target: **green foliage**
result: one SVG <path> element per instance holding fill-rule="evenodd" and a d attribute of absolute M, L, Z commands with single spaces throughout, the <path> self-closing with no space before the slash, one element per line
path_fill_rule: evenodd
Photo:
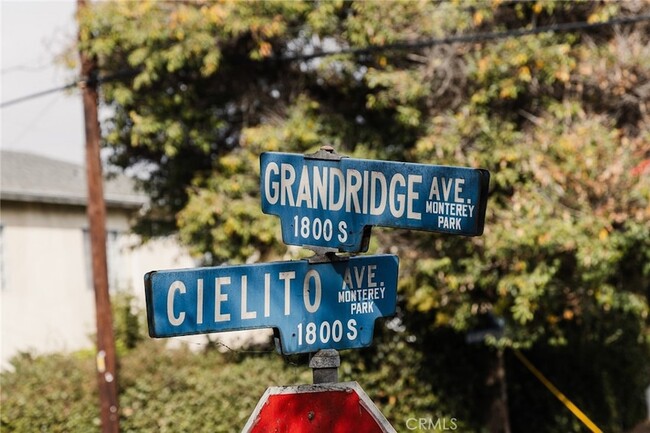
<path fill-rule="evenodd" d="M 283 363 L 281 358 L 273 354 L 261 356 L 242 356 L 211 350 L 195 354 L 187 349 L 169 350 L 159 343 L 147 343 L 122 360 L 120 368 L 120 402 L 122 415 L 121 424 L 125 431 L 152 432 L 170 431 L 179 432 L 231 432 L 242 428 L 267 386 L 289 384 L 304 381 L 308 378 L 308 372 Z M 155 358 L 155 364 L 149 361 Z"/>
<path fill-rule="evenodd" d="M 104 144 L 111 149 L 113 164 L 141 171 L 141 183 L 152 198 L 152 206 L 137 228 L 146 235 L 175 230 L 205 264 L 267 261 L 300 255 L 281 244 L 277 218 L 261 215 L 259 207 L 259 154 L 265 151 L 312 152 L 325 143 L 350 156 L 486 168 L 492 172 L 485 235 L 469 239 L 433 234 L 374 229 L 371 252 L 397 252 L 400 257 L 400 332 L 385 331 L 380 347 L 351 357 L 350 373 L 370 368 L 386 394 L 385 410 L 398 418 L 442 403 L 441 416 L 458 416 L 468 430 L 480 431 L 496 393 L 484 382 L 493 369 L 495 347 L 467 347 L 462 337 L 489 314 L 505 319 L 505 334 L 487 343 L 505 351 L 511 402 L 540 401 L 534 411 L 511 407 L 512 425 L 526 431 L 580 431 L 581 427 L 563 407 L 540 399 L 551 398 L 508 354 L 508 347 L 527 348 L 567 393 L 607 431 L 619 432 L 632 426 L 642 412 L 641 389 L 648 384 L 647 356 L 650 345 L 650 176 L 649 132 L 650 34 L 647 23 L 570 33 L 552 33 L 474 43 L 379 51 L 301 61 L 282 58 L 320 50 L 388 44 L 449 35 L 536 27 L 574 21 L 598 22 L 614 16 L 647 13 L 648 7 L 622 3 L 535 1 L 536 2 L 466 2 L 182 2 L 98 3 L 80 20 L 84 33 L 82 48 L 96 55 L 105 74 L 136 67 L 136 78 L 103 85 L 103 101 L 113 112 L 105 126 Z M 388 379 L 389 372 L 406 359 L 411 360 L 404 381 Z M 622 395 L 612 381 L 625 372 L 627 394 Z M 561 374 L 567 364 L 584 376 Z M 401 400 L 413 392 L 412 404 L 397 408 Z M 444 377 L 434 369 L 454 372 Z"/>
<path fill-rule="evenodd" d="M 27 354 L 16 356 L 12 361 L 13 372 L 4 372 L 0 373 L 1 403 L 0 425 L 3 432 L 25 433 L 38 431 L 57 432 L 63 433 L 88 431 L 99 426 L 98 398 L 95 392 L 94 358 L 87 356 L 70 356 L 56 355 L 45 357 L 33 357 Z"/>
<path fill-rule="evenodd" d="M 118 373 L 121 411 L 120 424 L 122 431 L 153 432 L 169 431 L 180 432 L 230 432 L 241 429 L 267 386 L 303 382 L 308 379 L 309 372 L 287 365 L 276 355 L 242 357 L 213 350 L 199 353 L 192 352 L 187 349 L 167 350 L 161 342 L 149 341 L 126 353 L 121 359 Z M 8 432 L 85 432 L 99 427 L 98 398 L 95 389 L 95 377 L 92 358 L 56 355 L 35 358 L 24 356 L 13 361 L 15 372 L 2 372 L 2 430 Z"/>
<path fill-rule="evenodd" d="M 135 78 L 124 81 L 115 81 L 102 87 L 102 101 L 113 113 L 107 124 L 103 142 L 114 149 L 110 160 L 119 167 L 137 166 L 141 171 L 141 186 L 152 196 L 152 207 L 137 227 L 142 234 L 153 235 L 176 230 L 175 214 L 187 204 L 189 198 L 187 188 L 191 186 L 195 177 L 207 175 L 213 168 L 211 155 L 222 155 L 233 149 L 239 140 L 242 128 L 259 123 L 264 113 L 261 107 L 276 102 L 274 90 L 280 93 L 285 101 L 291 97 L 284 87 L 292 84 L 295 73 L 289 68 L 270 68 L 261 61 L 274 53 L 274 45 L 279 37 L 294 38 L 298 34 L 292 23 L 304 15 L 309 6 L 301 2 L 286 2 L 242 3 L 233 1 L 173 3 L 142 1 L 137 4 L 110 2 L 95 5 L 79 18 L 82 34 L 80 47 L 96 57 L 101 69 L 119 74 L 135 70 Z"/>
<path fill-rule="evenodd" d="M 145 322 L 145 318 L 142 311 L 138 308 L 136 298 L 133 294 L 123 292 L 119 292 L 111 298 L 112 313 L 114 332 L 118 357 L 133 349 L 146 338 Z"/>

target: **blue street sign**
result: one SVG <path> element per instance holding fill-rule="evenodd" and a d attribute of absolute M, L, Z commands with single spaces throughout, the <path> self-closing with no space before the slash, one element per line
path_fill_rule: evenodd
<path fill-rule="evenodd" d="M 311 263 L 305 260 L 261 264 L 158 271 L 149 272 L 145 276 L 146 303 L 150 337 L 163 337 L 262 328 L 276 328 L 279 332 L 282 352 L 287 354 L 313 352 L 323 349 L 343 349 L 369 346 L 372 342 L 375 319 L 395 314 L 397 293 L 398 257 L 393 255 L 376 255 L 345 258 L 331 262 Z"/>
<path fill-rule="evenodd" d="M 479 235 L 483 232 L 490 172 L 480 169 L 346 158 L 338 160 L 320 159 L 304 155 L 272 152 L 262 154 L 260 181 L 263 213 L 280 216 L 284 243 L 292 245 L 326 247 L 348 252 L 366 251 L 371 225 L 431 231 L 470 236 Z"/>

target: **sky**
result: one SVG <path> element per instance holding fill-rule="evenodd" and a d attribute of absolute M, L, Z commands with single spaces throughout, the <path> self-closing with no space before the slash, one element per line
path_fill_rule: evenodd
<path fill-rule="evenodd" d="M 4 103 L 17 98 L 62 86 L 76 80 L 77 71 L 67 69 L 55 59 L 76 39 L 76 27 L 74 19 L 76 0 L 0 0 L 0 101 Z M 76 89 L 68 91 L 60 91 L 23 102 L 0 108 L 0 147 L 4 150 L 24 151 L 80 164 L 84 162 L 84 143 L 83 110 L 80 92 Z"/>

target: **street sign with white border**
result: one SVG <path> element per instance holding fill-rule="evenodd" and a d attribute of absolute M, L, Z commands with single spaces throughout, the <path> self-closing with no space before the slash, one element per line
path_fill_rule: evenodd
<path fill-rule="evenodd" d="M 260 184 L 263 213 L 280 216 L 284 244 L 328 248 L 346 252 L 366 251 L 370 226 L 380 226 L 430 231 L 477 237 L 483 232 L 489 182 L 489 171 L 481 169 L 350 158 L 324 159 L 297 154 L 268 152 L 262 154 Z"/>
<path fill-rule="evenodd" d="M 261 328 L 276 328 L 279 333 L 282 352 L 287 354 L 313 352 L 323 349 L 345 349 L 369 346 L 372 342 L 375 319 L 395 314 L 397 293 L 398 257 L 393 255 L 371 255 L 337 259 L 331 262 L 310 263 L 306 260 L 177 270 L 154 271 L 145 274 L 145 284 L 149 332 L 151 337 L 166 337 Z"/>

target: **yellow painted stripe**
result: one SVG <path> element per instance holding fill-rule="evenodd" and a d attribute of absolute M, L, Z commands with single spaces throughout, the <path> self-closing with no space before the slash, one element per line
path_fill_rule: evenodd
<path fill-rule="evenodd" d="M 521 362 L 546 386 L 552 394 L 562 402 L 592 433 L 602 433 L 602 430 L 597 427 L 587 416 L 560 391 L 517 349 L 513 349 L 514 353 Z"/>

